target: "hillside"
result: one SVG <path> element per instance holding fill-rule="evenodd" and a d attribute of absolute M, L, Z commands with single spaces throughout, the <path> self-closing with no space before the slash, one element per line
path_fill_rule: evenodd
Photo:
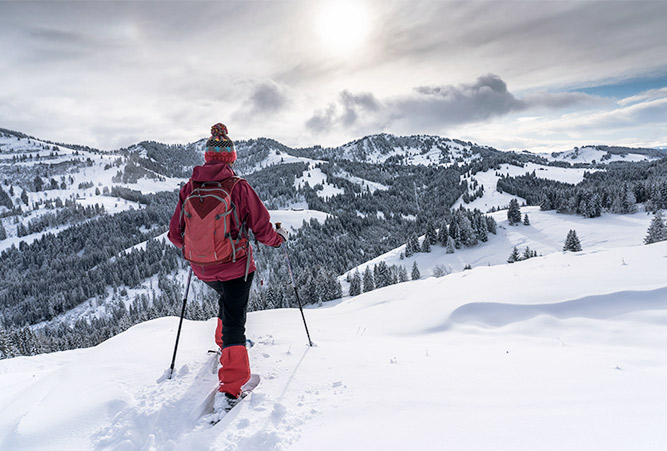
<path fill-rule="evenodd" d="M 400 136 L 385 134 L 365 137 L 335 148 L 291 148 L 267 138 L 237 142 L 237 172 L 247 178 L 271 212 L 273 221 L 285 222 L 291 229 L 290 255 L 305 304 L 320 304 L 349 293 L 345 273 L 393 254 L 387 263 L 408 267 L 415 259 L 426 276 L 437 266 L 455 272 L 469 266 L 504 263 L 514 244 L 544 254 L 560 249 L 569 222 L 580 233 L 585 249 L 590 249 L 591 218 L 618 218 L 602 223 L 610 229 L 609 247 L 642 240 L 651 217 L 641 214 L 667 207 L 667 161 L 644 149 L 591 146 L 576 150 L 606 152 L 594 163 L 566 155 L 558 157 L 508 152 L 454 139 L 426 135 Z M 148 140 L 110 153 L 78 145 L 55 143 L 0 128 L 0 264 L 6 269 L 0 284 L 1 333 L 11 344 L 0 347 L 0 358 L 96 345 L 135 324 L 180 312 L 184 264 L 178 252 L 163 238 L 176 201 L 176 190 L 186 181 L 192 166 L 202 162 L 203 140 L 183 145 L 166 145 Z M 400 262 L 400 249 L 407 240 L 434 229 L 451 229 L 461 206 L 476 218 L 487 214 L 499 224 L 505 220 L 502 210 L 516 197 L 535 224 L 517 235 L 500 228 L 495 235 L 478 229 L 479 236 L 468 235 L 462 249 L 456 237 L 456 253 L 439 257 L 437 246 L 428 260 L 423 253 Z M 256 253 L 261 280 L 251 295 L 250 310 L 296 306 L 282 253 L 260 246 Z M 216 314 L 210 290 L 195 287 L 187 318 L 201 320 Z M 561 225 L 546 237 L 539 236 L 548 221 Z"/>
<path fill-rule="evenodd" d="M 0 382 L 5 389 L 0 396 L 0 449 L 37 449 L 66 450 L 105 449 L 328 450 L 351 449 L 531 449 L 556 450 L 661 449 L 667 437 L 663 427 L 667 414 L 663 387 L 667 366 L 663 345 L 667 337 L 667 286 L 664 278 L 667 243 L 574 253 L 555 253 L 518 263 L 476 268 L 469 271 L 392 286 L 305 311 L 316 346 L 308 349 L 298 310 L 282 309 L 250 313 L 248 325 L 253 369 L 264 377 L 257 390 L 217 426 L 210 427 L 197 421 L 197 407 L 215 381 L 208 349 L 212 347 L 214 321 L 185 322 L 174 380 L 165 380 L 163 374 L 169 363 L 178 318 L 163 318 L 141 324 L 93 348 L 0 361 Z"/>

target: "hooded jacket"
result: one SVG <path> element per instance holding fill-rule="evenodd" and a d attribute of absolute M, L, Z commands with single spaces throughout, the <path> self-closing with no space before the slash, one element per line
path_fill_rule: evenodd
<path fill-rule="evenodd" d="M 270 214 L 254 190 L 243 178 L 235 186 L 231 194 L 231 200 L 236 207 L 240 223 L 245 222 L 247 228 L 251 230 L 258 241 L 268 246 L 277 247 L 283 242 L 282 237 L 276 233 L 270 221 Z M 238 258 L 235 262 L 229 262 L 212 265 L 203 266 L 191 263 L 195 275 L 202 281 L 225 281 L 243 277 L 246 272 L 247 259 L 249 259 L 248 274 L 256 270 L 255 264 L 250 251 L 248 255 Z M 210 161 L 201 166 L 194 166 L 191 180 L 198 182 L 216 182 L 221 181 L 236 175 L 228 164 L 217 161 Z M 181 209 L 184 201 L 192 191 L 191 183 L 186 183 L 180 190 L 179 199 L 176 209 L 170 221 L 168 236 L 169 240 L 181 250 L 184 244 L 183 235 L 185 228 L 185 222 L 181 215 Z M 231 229 L 231 236 L 237 237 L 239 229 L 232 220 Z"/>

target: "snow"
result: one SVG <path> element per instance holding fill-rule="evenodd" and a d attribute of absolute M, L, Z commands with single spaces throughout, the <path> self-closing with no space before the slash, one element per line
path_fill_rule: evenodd
<path fill-rule="evenodd" d="M 207 350 L 213 347 L 214 322 L 184 322 L 174 379 L 163 377 L 171 359 L 178 318 L 164 318 L 140 324 L 94 348 L 0 361 L 0 382 L 5 389 L 0 396 L 0 448 L 67 450 L 102 449 L 218 450 L 463 449 L 643 449 L 661 449 L 667 439 L 667 398 L 664 388 L 667 366 L 664 344 L 667 339 L 667 284 L 663 276 L 667 261 L 667 242 L 576 253 L 557 253 L 509 265 L 488 267 L 396 285 L 304 311 L 316 346 L 309 349 L 298 310 L 287 309 L 249 313 L 248 335 L 256 344 L 249 352 L 253 370 L 264 377 L 258 388 L 214 428 L 197 421 L 197 409 L 217 380 Z"/>
<path fill-rule="evenodd" d="M 315 210 L 301 209 L 296 209 L 294 210 L 269 210 L 272 224 L 273 223 L 279 222 L 292 233 L 296 231 L 303 226 L 303 221 L 309 222 L 311 219 L 315 219 L 323 224 L 327 217 L 332 216 L 327 213 Z"/>
<path fill-rule="evenodd" d="M 301 189 L 307 183 L 312 189 L 317 185 L 322 185 L 322 189 L 316 191 L 318 196 L 324 199 L 340 194 L 344 194 L 344 190 L 331 184 L 327 183 L 327 175 L 319 168 L 310 166 L 308 170 L 304 171 L 301 177 L 295 179 L 294 186 L 297 189 Z"/>
<path fill-rule="evenodd" d="M 336 174 L 336 176 L 343 178 L 361 187 L 362 189 L 367 190 L 372 193 L 379 190 L 381 191 L 385 191 L 389 189 L 389 187 L 383 184 L 377 182 L 373 182 L 356 176 L 351 175 L 348 171 L 340 170 Z"/>
<path fill-rule="evenodd" d="M 636 162 L 641 161 L 651 160 L 652 158 L 639 154 L 629 153 L 625 155 L 610 154 L 605 150 L 590 146 L 585 146 L 587 147 L 577 148 L 563 152 L 558 152 L 554 154 L 542 155 L 546 158 L 553 161 L 563 161 L 573 163 L 591 163 L 594 161 L 598 163 L 606 163 L 620 161 Z M 607 157 L 607 159 L 603 159 L 603 157 Z"/>
<path fill-rule="evenodd" d="M 474 267 L 500 265 L 505 264 L 514 246 L 522 253 L 527 246 L 541 255 L 546 255 L 561 252 L 569 229 L 575 229 L 584 251 L 599 252 L 618 247 L 641 246 L 653 216 L 643 212 L 627 215 L 605 214 L 598 218 L 586 218 L 579 216 L 560 214 L 553 211 L 541 211 L 539 207 L 521 207 L 522 215 L 528 214 L 531 225 L 527 226 L 521 224 L 510 227 L 507 217 L 507 211 L 503 210 L 490 214 L 497 222 L 497 235 L 489 234 L 488 241 L 469 248 L 463 247 L 448 255 L 445 248 L 439 245 L 433 245 L 431 253 L 418 253 L 400 260 L 400 254 L 405 252 L 405 244 L 356 267 L 362 274 L 367 266 L 372 267 L 382 261 L 389 265 L 404 266 L 409 272 L 415 260 L 423 277 L 431 276 L 436 266 L 446 267 L 452 272 L 462 271 L 467 264 Z M 340 277 L 345 292 L 348 286 L 345 275 Z M 420 243 L 424 240 L 421 236 Z"/>
<path fill-rule="evenodd" d="M 475 174 L 472 179 L 476 180 L 479 184 L 484 186 L 484 195 L 467 204 L 461 198 L 455 203 L 453 208 L 458 208 L 461 204 L 466 208 L 471 210 L 476 208 L 483 212 L 487 212 L 493 208 L 506 208 L 512 198 L 523 199 L 507 193 L 501 193 L 496 190 L 497 182 L 500 178 L 496 173 L 506 176 L 521 176 L 534 171 L 537 178 L 548 179 L 571 184 L 577 184 L 584 180 L 584 172 L 596 172 L 598 169 L 567 168 L 555 167 L 540 165 L 533 163 L 527 163 L 522 167 L 506 164 L 501 165 L 499 170 L 493 170 L 493 169 Z"/>

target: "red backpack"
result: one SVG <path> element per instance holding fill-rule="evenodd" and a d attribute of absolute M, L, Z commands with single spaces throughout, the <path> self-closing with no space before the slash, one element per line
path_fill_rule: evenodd
<path fill-rule="evenodd" d="M 231 201 L 231 193 L 236 183 L 244 179 L 234 176 L 219 182 L 198 182 L 189 180 L 193 189 L 183 202 L 181 213 L 181 217 L 185 217 L 185 225 L 183 254 L 186 259 L 193 263 L 204 266 L 233 261 L 246 255 L 248 243 L 245 225 L 239 222 L 238 214 L 234 205 Z M 232 217 L 239 232 L 236 238 L 231 236 L 231 225 Z"/>

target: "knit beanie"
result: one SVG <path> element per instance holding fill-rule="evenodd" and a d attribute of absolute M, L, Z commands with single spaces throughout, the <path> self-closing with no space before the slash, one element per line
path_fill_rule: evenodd
<path fill-rule="evenodd" d="M 228 132 L 227 127 L 221 123 L 217 123 L 211 127 L 211 136 L 206 143 L 205 154 L 205 161 L 207 162 L 215 160 L 231 164 L 236 160 L 236 153 L 233 141 L 227 136 Z"/>

